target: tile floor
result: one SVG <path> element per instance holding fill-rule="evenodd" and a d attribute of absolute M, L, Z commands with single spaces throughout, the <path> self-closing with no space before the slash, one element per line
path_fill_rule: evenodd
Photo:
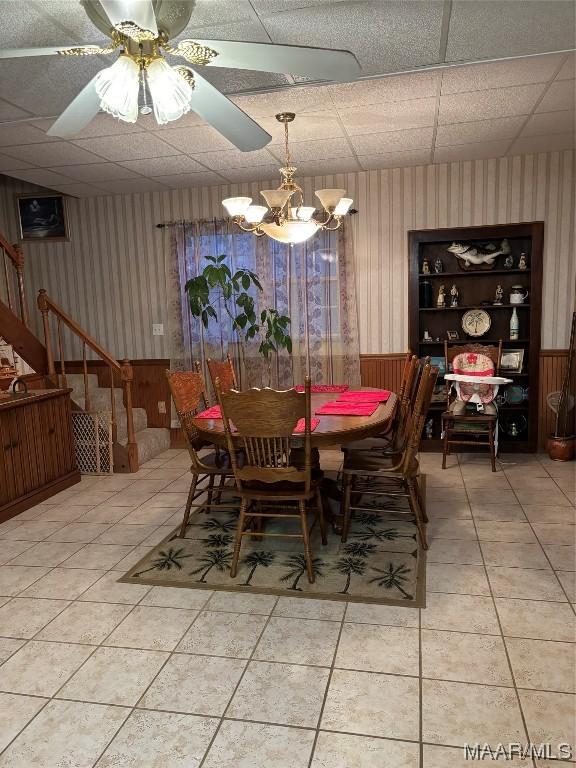
<path fill-rule="evenodd" d="M 465 768 L 464 742 L 576 743 L 575 726 L 575 465 L 555 464 L 543 456 L 505 457 L 494 476 L 483 457 L 452 458 L 449 469 L 441 471 L 439 455 L 424 455 L 421 462 L 428 478 L 429 536 L 427 609 L 419 610 L 373 605 L 119 584 L 116 579 L 178 524 L 188 488 L 188 458 L 184 451 L 171 450 L 144 466 L 136 475 L 89 479 L 0 526 L 0 768 L 424 768 Z M 506 760 L 510 768 L 565 768 L 575 761 Z M 322 460 L 326 469 L 338 468 L 341 454 L 327 451 Z"/>

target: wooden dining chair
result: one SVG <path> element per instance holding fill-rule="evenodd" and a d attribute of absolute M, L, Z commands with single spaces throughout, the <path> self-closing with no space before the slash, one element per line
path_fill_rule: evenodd
<path fill-rule="evenodd" d="M 220 379 L 220 385 L 223 392 L 227 392 L 233 389 L 238 390 L 238 384 L 236 374 L 233 363 L 229 354 L 227 354 L 226 359 L 222 361 L 213 360 L 209 358 L 207 361 L 207 365 L 214 393 L 216 393 L 216 379 Z"/>
<path fill-rule="evenodd" d="M 362 500 L 367 496 L 382 501 L 382 511 L 406 514 L 405 508 L 390 503 L 390 499 L 406 499 L 408 503 L 408 511 L 414 518 L 422 547 L 427 550 L 425 502 L 417 456 L 427 413 L 439 370 L 427 364 L 422 371 L 413 408 L 409 418 L 408 435 L 402 452 L 395 456 L 387 456 L 358 451 L 349 454 L 345 459 L 342 472 L 343 487 L 342 502 L 343 525 L 342 530 L 342 542 L 346 542 L 349 532 L 352 513 L 357 512 L 375 512 L 374 506 L 363 505 Z"/>
<path fill-rule="evenodd" d="M 302 538 L 309 582 L 313 583 L 315 579 L 310 534 L 314 524 L 319 523 L 322 543 L 326 545 L 326 533 L 320 491 L 320 476 L 312 474 L 311 428 L 311 389 L 308 376 L 303 394 L 294 390 L 252 389 L 242 392 L 233 390 L 224 391 L 220 381 L 216 378 L 216 392 L 222 411 L 227 443 L 241 503 L 230 575 L 235 578 L 243 537 L 249 535 L 295 538 Z M 268 518 L 297 519 L 300 523 L 300 533 L 269 532 L 260 525 Z M 304 434 L 293 434 L 299 419 L 304 419 Z M 238 464 L 237 447 L 243 448 L 244 465 Z M 308 512 L 314 515 L 312 526 L 308 526 Z"/>
<path fill-rule="evenodd" d="M 172 397 L 186 439 L 191 461 L 190 471 L 192 478 L 179 535 L 184 537 L 192 509 L 237 508 L 237 495 L 233 481 L 234 474 L 228 452 L 216 450 L 200 457 L 198 451 L 207 445 L 202 440 L 194 424 L 194 419 L 200 411 L 204 409 L 206 404 L 204 393 L 204 379 L 199 372 L 172 372 L 167 370 L 166 374 Z M 236 503 L 222 503 L 222 496 L 230 491 L 236 494 Z M 206 493 L 206 501 L 197 501 Z M 214 486 L 217 479 L 218 485 Z M 226 481 L 230 481 L 227 487 Z"/>
<path fill-rule="evenodd" d="M 454 403 L 451 384 L 447 382 L 446 390 L 447 404 L 447 410 L 441 414 L 442 428 L 443 450 L 442 468 L 445 469 L 447 456 L 451 454 L 451 446 L 480 446 L 488 449 L 492 471 L 496 473 L 496 433 L 498 421 L 498 415 L 495 404 L 490 412 L 481 413 L 476 410 L 470 411 L 465 411 L 465 403 L 459 402 L 461 412 L 456 413 L 453 409 Z M 487 365 L 491 365 L 493 369 L 487 371 L 492 375 L 499 375 L 502 352 L 502 339 L 497 346 L 477 344 L 450 346 L 445 341 L 445 364 L 447 373 L 461 355 L 465 358 L 468 354 L 485 361 Z M 493 389 L 492 385 L 485 385 L 488 390 Z"/>

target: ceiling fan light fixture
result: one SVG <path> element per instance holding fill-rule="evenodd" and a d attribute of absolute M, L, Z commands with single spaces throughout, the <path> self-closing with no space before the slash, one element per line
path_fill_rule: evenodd
<path fill-rule="evenodd" d="M 159 126 L 178 119 L 191 110 L 192 87 L 183 76 L 169 65 L 164 58 L 160 57 L 151 61 L 146 68 L 146 77 L 153 105 L 156 120 Z"/>
<path fill-rule="evenodd" d="M 114 117 L 126 122 L 132 123 L 136 122 L 138 115 L 138 102 L 140 78 L 140 68 L 129 56 L 121 54 L 115 63 L 110 67 L 99 72 L 95 79 L 94 85 L 96 92 L 100 99 L 100 108 Z"/>

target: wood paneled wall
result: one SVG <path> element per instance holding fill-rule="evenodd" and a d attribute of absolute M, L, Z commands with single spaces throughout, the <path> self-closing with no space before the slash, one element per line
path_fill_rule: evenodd
<path fill-rule="evenodd" d="M 564 373 L 566 369 L 568 357 L 568 349 L 561 350 L 542 350 L 540 356 L 540 383 L 538 421 L 539 449 L 544 450 L 547 437 L 553 430 L 554 415 L 547 405 L 546 400 L 547 393 L 561 390 Z M 398 390 L 402 373 L 404 358 L 403 354 L 391 354 L 387 355 L 361 355 L 361 380 L 363 386 L 381 387 L 393 390 Z"/>
<path fill-rule="evenodd" d="M 315 189 L 323 187 L 345 187 L 359 212 L 350 218 L 353 234 L 361 353 L 367 354 L 391 353 L 407 347 L 407 234 L 408 230 L 541 220 L 545 222 L 542 345 L 546 349 L 567 348 L 576 275 L 574 210 L 575 206 L 574 151 L 566 151 L 323 176 L 300 179 L 307 199 L 313 199 Z M 168 318 L 165 273 L 168 233 L 156 228 L 156 223 L 171 220 L 223 217 L 222 198 L 243 194 L 258 200 L 262 182 L 237 184 L 68 200 L 70 243 L 25 243 L 27 280 L 32 318 L 39 320 L 34 297 L 41 286 L 116 358 L 149 359 L 170 357 L 168 336 L 152 336 L 152 323 L 163 323 L 168 331 Z M 15 195 L 33 189 L 26 183 L 0 176 L 0 229 L 11 239 L 17 238 Z M 66 356 L 80 358 L 82 350 L 74 348 L 74 339 L 66 339 Z"/>

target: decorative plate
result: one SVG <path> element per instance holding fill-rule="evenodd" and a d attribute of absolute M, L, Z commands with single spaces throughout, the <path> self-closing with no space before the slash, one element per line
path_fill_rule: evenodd
<path fill-rule="evenodd" d="M 506 402 L 509 404 L 518 404 L 523 402 L 525 396 L 523 387 L 517 385 L 513 385 L 506 388 Z"/>
<path fill-rule="evenodd" d="M 479 309 L 473 309 L 465 312 L 461 322 L 462 328 L 467 335 L 474 337 L 479 337 L 484 335 L 491 328 L 491 319 L 489 314 L 485 310 Z"/>

